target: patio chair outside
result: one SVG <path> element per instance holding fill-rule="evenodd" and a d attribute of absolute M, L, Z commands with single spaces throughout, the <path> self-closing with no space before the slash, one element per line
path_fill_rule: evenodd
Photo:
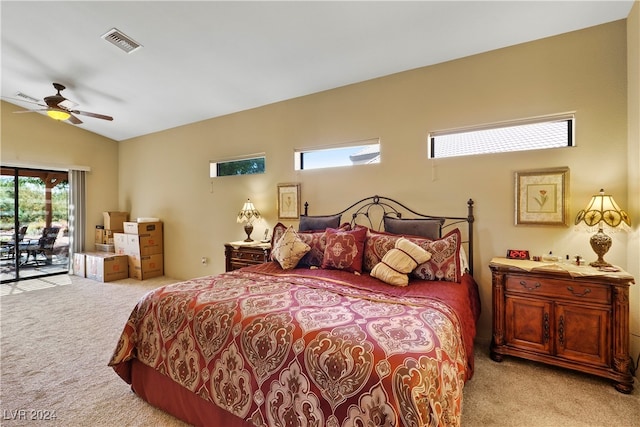
<path fill-rule="evenodd" d="M 42 237 L 37 240 L 32 240 L 26 243 L 19 244 L 19 249 L 20 253 L 26 252 L 27 256 L 25 261 L 20 265 L 25 265 L 29 263 L 29 258 L 33 256 L 33 262 L 36 266 L 40 265 L 51 264 L 54 246 L 56 240 L 61 227 L 49 227 L 43 229 Z M 41 263 L 38 259 L 38 255 L 42 255 L 46 258 Z"/>
<path fill-rule="evenodd" d="M 22 243 L 28 229 L 28 225 L 19 228 L 17 236 L 17 241 L 9 240 L 11 241 L 4 242 L 0 248 L 0 252 L 2 259 L 14 259 L 16 252 L 16 243 L 18 244 Z"/>

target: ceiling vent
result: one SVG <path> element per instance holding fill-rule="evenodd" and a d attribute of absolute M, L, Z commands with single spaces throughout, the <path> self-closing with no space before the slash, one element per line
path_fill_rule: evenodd
<path fill-rule="evenodd" d="M 136 42 L 131 38 L 123 33 L 119 29 L 113 28 L 103 35 L 101 37 L 105 40 L 110 43 L 127 53 L 131 53 L 138 49 L 142 47 L 142 45 Z"/>

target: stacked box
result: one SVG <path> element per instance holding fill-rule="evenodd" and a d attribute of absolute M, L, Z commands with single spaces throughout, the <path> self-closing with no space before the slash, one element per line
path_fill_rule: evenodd
<path fill-rule="evenodd" d="M 105 230 L 104 225 L 96 225 L 95 230 L 95 243 L 98 244 L 104 244 L 105 240 Z"/>
<path fill-rule="evenodd" d="M 86 277 L 85 260 L 85 254 L 83 253 L 74 253 L 73 256 L 73 274 L 82 277 Z"/>
<path fill-rule="evenodd" d="M 128 256 L 129 277 L 135 279 L 142 280 L 154 277 L 163 276 L 164 273 L 163 268 L 163 254 L 155 254 L 153 255 L 137 257 L 132 256 Z"/>
<path fill-rule="evenodd" d="M 123 233 L 114 233 L 114 250 L 116 254 L 121 255 L 128 255 L 127 240 L 127 234 Z"/>
<path fill-rule="evenodd" d="M 104 229 L 104 226 L 96 225 L 95 240 L 95 244 L 113 244 L 113 236 L 115 232 L 122 232 L 122 230 L 114 230 Z"/>
<path fill-rule="evenodd" d="M 94 252 L 92 253 L 84 253 L 85 257 L 85 265 L 86 277 L 95 280 L 102 282 L 110 282 L 116 280 L 125 279 L 129 276 L 128 271 L 128 260 L 127 256 L 117 255 L 113 253 L 101 252 Z"/>
<path fill-rule="evenodd" d="M 162 236 L 163 228 L 162 222 L 158 221 L 152 222 L 123 222 L 123 229 L 124 233 L 131 234 L 142 235 L 140 236 L 151 235 Z"/>
<path fill-rule="evenodd" d="M 107 212 L 103 212 L 104 225 L 96 225 L 95 236 L 95 241 L 96 245 L 113 245 L 114 232 L 124 232 L 124 222 L 128 221 L 129 216 L 129 212 L 120 212 L 111 211 Z M 101 251 L 106 250 L 96 246 L 96 250 Z"/>
<path fill-rule="evenodd" d="M 141 280 L 164 275 L 163 264 L 163 223 L 159 221 L 147 222 L 125 222 L 123 223 L 124 233 L 114 233 L 113 239 L 114 243 L 115 253 L 121 255 L 125 255 L 128 257 L 129 270 L 129 277 Z"/>
<path fill-rule="evenodd" d="M 129 255 L 134 257 L 138 257 L 159 254 L 163 254 L 163 243 L 162 234 L 140 235 L 121 233 L 114 233 L 114 249 L 117 254 Z"/>
<path fill-rule="evenodd" d="M 124 222 L 128 221 L 129 216 L 129 212 L 103 212 L 104 222 L 104 229 L 108 230 L 119 231 L 125 230 L 123 226 Z"/>

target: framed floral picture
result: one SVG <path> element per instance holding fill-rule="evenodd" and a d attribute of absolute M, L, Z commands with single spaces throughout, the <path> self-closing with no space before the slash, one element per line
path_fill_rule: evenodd
<path fill-rule="evenodd" d="M 300 215 L 300 184 L 298 183 L 277 184 L 278 198 L 278 219 L 297 219 Z"/>
<path fill-rule="evenodd" d="M 569 168 L 564 167 L 537 170 L 521 171 L 515 173 L 515 183 L 516 193 L 515 197 L 516 225 L 544 225 L 569 226 L 568 208 Z"/>

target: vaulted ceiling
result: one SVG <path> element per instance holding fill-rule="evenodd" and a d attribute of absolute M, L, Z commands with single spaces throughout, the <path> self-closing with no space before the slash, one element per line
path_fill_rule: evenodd
<path fill-rule="evenodd" d="M 625 18 L 633 5 L 632 1 L 335 1 L 316 2 L 182 1 L 1 1 L 1 78 L 3 99 L 27 109 L 37 109 L 38 105 L 20 100 L 22 94 L 40 101 L 55 93 L 53 81 L 67 86 L 62 95 L 77 104 L 74 109 L 113 116 L 113 122 L 79 115 L 83 123 L 76 126 L 118 141 L 333 88 Z M 115 27 L 143 47 L 127 54 L 100 37 Z"/>

